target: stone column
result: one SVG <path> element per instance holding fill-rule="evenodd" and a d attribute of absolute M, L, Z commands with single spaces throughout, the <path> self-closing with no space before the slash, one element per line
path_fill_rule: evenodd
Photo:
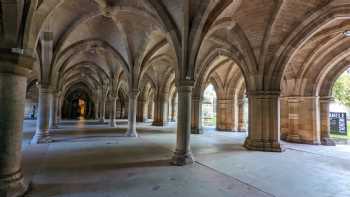
<path fill-rule="evenodd" d="M 112 97 L 111 99 L 110 97 L 111 106 L 112 110 L 111 108 L 110 119 L 110 126 L 112 127 L 116 127 L 116 121 L 115 123 L 116 117 L 116 110 L 117 106 L 116 105 L 117 99 L 116 97 Z"/>
<path fill-rule="evenodd" d="M 172 100 L 171 115 L 171 121 L 174 122 L 176 121 L 176 106 L 177 106 L 176 102 L 177 102 L 175 98 L 173 99 Z"/>
<path fill-rule="evenodd" d="M 50 104 L 52 99 L 52 95 L 50 92 L 49 86 L 45 84 L 40 84 L 39 87 L 39 103 L 38 110 L 37 127 L 36 132 L 31 142 L 33 144 L 47 143 L 51 142 L 49 131 L 49 122 L 50 108 Z"/>
<path fill-rule="evenodd" d="M 217 123 L 216 121 L 217 126 L 217 130 L 222 131 L 237 131 L 238 129 L 238 120 L 237 115 L 238 117 L 238 112 L 236 112 L 237 108 L 236 100 L 232 98 L 220 98 L 218 99 L 217 100 Z"/>
<path fill-rule="evenodd" d="M 238 132 L 247 132 L 247 129 L 245 123 L 244 105 L 244 98 L 240 98 L 239 100 L 238 98 Z"/>
<path fill-rule="evenodd" d="M 284 151 L 280 143 L 280 123 L 279 92 L 273 92 L 263 91 L 261 92 L 251 92 L 248 94 L 249 104 L 249 133 L 244 145 L 247 149 L 252 150 L 260 151 L 279 152 Z"/>
<path fill-rule="evenodd" d="M 117 109 L 116 107 L 117 118 L 120 119 L 122 118 L 122 104 L 119 98 L 117 96 Z"/>
<path fill-rule="evenodd" d="M 151 99 L 148 103 L 148 109 L 147 113 L 148 119 L 153 119 L 153 102 Z"/>
<path fill-rule="evenodd" d="M 163 126 L 167 125 L 168 121 L 168 93 L 158 93 L 155 98 L 154 104 L 155 102 L 154 114 L 152 126 Z"/>
<path fill-rule="evenodd" d="M 22 196 L 28 188 L 24 183 L 21 171 L 21 160 L 22 156 L 21 153 L 23 116 L 25 104 L 26 86 L 26 77 L 9 72 L 11 70 L 15 70 L 15 65 L 10 65 L 8 70 L 0 74 L 0 196 L 5 197 L 11 197 Z M 3 64 L 0 69 L 3 69 L 7 66 Z"/>
<path fill-rule="evenodd" d="M 321 144 L 323 145 L 330 146 L 334 146 L 336 145 L 334 141 L 330 138 L 330 125 L 329 114 L 330 112 L 329 107 L 330 103 L 334 101 L 335 100 L 331 97 L 321 97 L 320 100 L 320 112 L 321 130 Z"/>
<path fill-rule="evenodd" d="M 300 135 L 298 134 L 299 126 L 299 110 L 300 100 L 296 97 L 289 97 L 287 98 L 288 106 L 288 133 L 286 139 L 286 141 L 297 143 L 302 143 Z"/>
<path fill-rule="evenodd" d="M 191 115 L 192 113 L 191 124 L 191 133 L 194 134 L 201 134 L 203 133 L 202 122 L 202 98 L 200 97 L 192 97 L 192 108 Z"/>
<path fill-rule="evenodd" d="M 50 110 L 49 117 L 50 115 L 49 124 L 49 129 L 56 129 L 57 127 L 57 121 L 56 123 L 57 116 L 56 118 L 57 112 L 57 92 L 56 94 L 55 92 L 51 94 Z"/>
<path fill-rule="evenodd" d="M 146 102 L 145 101 L 143 98 L 139 98 L 137 102 L 137 122 L 145 122 L 147 117 L 145 117 Z"/>
<path fill-rule="evenodd" d="M 105 121 L 106 106 L 106 98 L 102 98 L 101 101 L 100 116 L 100 123 L 104 123 Z"/>
<path fill-rule="evenodd" d="M 99 106 L 100 108 L 100 103 L 98 99 L 95 101 L 97 101 L 95 105 L 95 120 L 99 120 L 100 119 L 99 114 L 100 116 L 100 111 Z"/>
<path fill-rule="evenodd" d="M 129 100 L 128 104 L 129 108 L 128 113 L 128 130 L 126 134 L 124 134 L 128 137 L 138 137 L 138 135 L 136 129 L 136 120 L 137 104 L 137 100 L 139 93 L 139 91 L 137 90 L 132 90 L 134 91 L 130 91 L 128 97 L 129 95 Z"/>
<path fill-rule="evenodd" d="M 176 149 L 172 160 L 172 164 L 180 166 L 195 162 L 191 152 L 190 145 L 191 123 L 191 112 L 192 90 L 192 86 L 188 85 L 180 85 L 177 87 L 178 93 L 178 106 L 177 129 L 177 138 Z"/>
<path fill-rule="evenodd" d="M 62 104 L 61 106 L 62 93 L 60 90 L 57 94 L 56 109 L 57 109 L 56 112 L 57 112 L 56 117 L 56 125 L 58 125 L 60 123 L 61 119 L 61 108 Z"/>
<path fill-rule="evenodd" d="M 129 109 L 129 100 L 128 100 L 125 102 L 123 114 L 123 119 L 128 119 L 128 117 L 129 111 L 128 113 Z"/>

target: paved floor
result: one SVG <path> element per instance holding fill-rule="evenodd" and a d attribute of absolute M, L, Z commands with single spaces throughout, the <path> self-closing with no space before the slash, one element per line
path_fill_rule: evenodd
<path fill-rule="evenodd" d="M 54 142 L 48 145 L 28 145 L 34 131 L 35 123 L 31 121 L 25 121 L 23 147 L 24 155 L 23 163 L 26 180 L 32 182 L 32 188 L 26 197 L 146 197 L 185 197 L 189 196 L 242 197 L 268 196 L 289 197 L 350 197 L 350 146 L 341 145 L 334 147 L 314 146 L 283 143 L 288 149 L 282 153 L 268 153 L 248 151 L 241 146 L 246 134 L 240 133 L 209 132 L 203 135 L 191 135 L 191 141 L 192 149 L 196 159 L 196 164 L 182 167 L 177 167 L 169 165 L 175 143 L 174 125 L 164 128 L 151 127 L 143 124 L 138 126 L 140 138 L 127 138 L 123 136 L 126 126 L 126 122 L 119 122 L 119 128 L 113 130 L 106 125 L 99 125 L 93 122 L 65 122 L 56 130 L 52 134 Z"/>

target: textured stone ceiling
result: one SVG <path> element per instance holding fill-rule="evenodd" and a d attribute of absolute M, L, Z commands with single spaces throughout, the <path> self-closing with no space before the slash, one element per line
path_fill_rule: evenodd
<path fill-rule="evenodd" d="M 166 69 L 176 75 L 173 80 L 195 79 L 200 78 L 200 73 L 212 65 L 221 66 L 219 56 L 227 57 L 231 66 L 237 65 L 241 69 L 235 69 L 244 80 L 248 90 L 254 91 L 267 89 L 278 90 L 286 84 L 283 80 L 292 81 L 300 77 L 298 84 L 309 84 L 308 79 L 315 80 L 320 77 L 318 71 L 337 62 L 341 62 L 347 55 L 335 59 L 331 58 L 348 48 L 350 40 L 342 34 L 350 28 L 349 16 L 350 2 L 342 0 L 282 0 L 194 0 L 190 1 L 176 0 L 114 0 L 51 0 L 49 1 L 33 1 L 32 15 L 25 32 L 25 47 L 37 51 L 37 62 L 33 74 L 38 78 L 44 72 L 51 73 L 50 81 L 55 87 L 62 80 L 76 80 L 80 75 L 71 74 L 76 69 L 77 73 L 86 72 L 85 78 L 98 86 L 109 80 L 110 81 L 118 75 L 123 75 L 122 79 L 127 80 L 129 85 L 137 87 L 146 75 L 151 79 L 159 80 Z M 41 41 L 43 32 L 52 32 L 52 60 L 44 65 L 40 60 L 43 46 Z M 216 75 L 226 83 L 229 79 L 226 72 L 216 71 Z M 207 83 L 211 75 L 202 82 Z M 88 65 L 92 69 L 85 69 Z"/>

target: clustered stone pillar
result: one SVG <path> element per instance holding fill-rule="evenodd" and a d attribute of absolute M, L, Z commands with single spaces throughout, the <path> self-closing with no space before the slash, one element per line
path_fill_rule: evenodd
<path fill-rule="evenodd" d="M 218 99 L 217 100 L 217 130 L 222 131 L 237 131 L 238 129 L 238 119 L 236 114 L 238 114 L 236 111 L 238 107 L 235 105 L 237 102 L 235 99 L 231 98 L 220 98 Z"/>
<path fill-rule="evenodd" d="M 152 126 L 165 126 L 168 122 L 168 93 L 158 93 L 155 98 L 154 104 L 155 102 L 154 114 Z"/>
<path fill-rule="evenodd" d="M 122 118 L 122 103 L 119 97 L 117 97 L 117 109 L 116 107 L 117 118 L 120 119 Z"/>
<path fill-rule="evenodd" d="M 53 92 L 51 96 L 50 109 L 49 116 L 50 114 L 49 125 L 49 129 L 56 129 L 57 127 L 57 102 L 58 98 L 57 97 L 57 93 Z"/>
<path fill-rule="evenodd" d="M 20 196 L 24 194 L 27 189 L 26 185 L 24 183 L 21 171 L 21 157 L 22 129 L 26 90 L 26 77 L 19 75 L 16 73 L 12 73 L 8 72 L 0 73 L 0 196 L 7 197 Z M 8 68 L 15 70 L 15 65 L 9 65 Z M 5 67 L 9 63 L 4 63 L 1 67 Z"/>
<path fill-rule="evenodd" d="M 57 109 L 56 112 L 57 113 L 56 116 L 56 124 L 58 127 L 59 122 L 60 124 L 61 118 L 61 106 L 62 106 L 61 104 L 62 100 L 61 102 L 62 98 L 62 93 L 60 90 L 57 94 L 57 99 L 56 106 L 57 104 L 56 109 Z"/>
<path fill-rule="evenodd" d="M 177 130 L 177 138 L 176 149 L 174 155 L 172 159 L 172 163 L 179 166 L 195 162 L 191 152 L 190 145 L 191 123 L 191 112 L 192 90 L 192 86 L 188 85 L 177 85 L 178 95 L 178 107 Z"/>
<path fill-rule="evenodd" d="M 154 107 L 152 99 L 150 99 L 148 103 L 148 108 L 147 115 L 148 119 L 153 119 L 153 111 Z"/>
<path fill-rule="evenodd" d="M 175 122 L 176 120 L 176 112 L 177 102 L 176 98 L 174 98 L 172 99 L 171 108 L 171 122 Z"/>
<path fill-rule="evenodd" d="M 136 120 L 137 104 L 137 100 L 139 93 L 139 91 L 137 90 L 132 90 L 134 91 L 130 91 L 128 97 L 129 95 L 129 100 L 128 105 L 129 103 L 128 118 L 128 130 L 126 134 L 124 134 L 128 137 L 137 137 L 138 135 L 136 131 Z"/>
<path fill-rule="evenodd" d="M 300 143 L 302 142 L 299 133 L 298 135 L 299 123 L 299 106 L 300 102 L 298 98 L 296 97 L 290 97 L 287 99 L 288 105 L 288 122 L 289 128 L 288 134 L 286 138 L 287 141 L 291 142 Z"/>
<path fill-rule="evenodd" d="M 104 96 L 101 100 L 100 113 L 100 123 L 104 123 L 105 121 L 106 106 L 106 99 Z"/>
<path fill-rule="evenodd" d="M 137 104 L 137 122 L 145 122 L 147 118 L 145 115 L 146 111 L 146 100 L 145 102 L 144 98 L 139 98 Z"/>
<path fill-rule="evenodd" d="M 100 102 L 98 98 L 98 96 L 96 100 L 97 100 L 95 107 L 95 120 L 99 120 L 100 119 L 99 115 L 100 111 L 99 106 L 100 108 Z"/>
<path fill-rule="evenodd" d="M 115 123 L 116 117 L 116 113 L 117 107 L 116 105 L 117 101 L 117 97 L 112 96 L 110 99 L 112 110 L 111 108 L 110 117 L 110 126 L 112 127 L 116 127 L 116 121 Z"/>
<path fill-rule="evenodd" d="M 279 152 L 283 151 L 282 147 L 280 144 L 280 125 L 279 92 L 272 92 L 265 91 L 261 92 L 249 92 L 248 96 L 249 102 L 249 133 L 244 145 L 248 149 L 252 150 L 261 151 Z"/>
<path fill-rule="evenodd" d="M 334 141 L 330 139 L 330 125 L 329 114 L 330 112 L 329 107 L 330 103 L 334 101 L 335 100 L 331 97 L 321 97 L 320 100 L 320 110 L 321 128 L 321 143 L 322 145 L 331 146 L 335 146 L 335 142 Z"/>
<path fill-rule="evenodd" d="M 49 131 L 49 121 L 50 109 L 50 105 L 52 98 L 52 94 L 50 93 L 50 89 L 48 85 L 44 84 L 40 84 L 39 87 L 39 105 L 37 123 L 37 127 L 36 132 L 31 142 L 33 144 L 47 143 L 51 142 Z"/>
<path fill-rule="evenodd" d="M 191 126 L 191 133 L 194 134 L 201 134 L 203 133 L 202 122 L 202 98 L 200 97 L 192 97 L 192 116 L 191 121 L 192 119 Z"/>
<path fill-rule="evenodd" d="M 126 100 L 124 106 L 124 108 L 122 116 L 123 119 L 128 119 L 128 117 L 129 111 L 128 113 L 129 105 L 129 100 Z"/>
<path fill-rule="evenodd" d="M 238 131 L 241 132 L 247 132 L 247 130 L 245 122 L 244 105 L 244 98 L 240 98 L 239 100 L 238 98 Z"/>

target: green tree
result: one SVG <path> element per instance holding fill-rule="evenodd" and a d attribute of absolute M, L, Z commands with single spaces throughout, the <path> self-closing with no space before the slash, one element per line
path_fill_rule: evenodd
<path fill-rule="evenodd" d="M 350 107 L 350 75 L 346 72 L 340 76 L 335 83 L 333 87 L 333 92 L 332 90 L 333 96 L 337 101 L 345 105 Z"/>

